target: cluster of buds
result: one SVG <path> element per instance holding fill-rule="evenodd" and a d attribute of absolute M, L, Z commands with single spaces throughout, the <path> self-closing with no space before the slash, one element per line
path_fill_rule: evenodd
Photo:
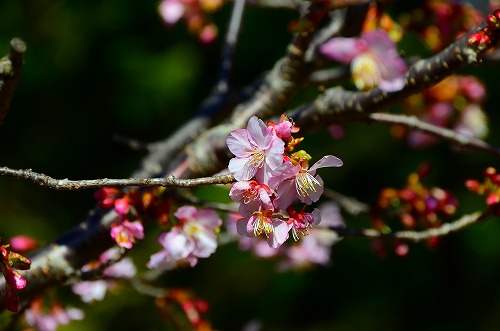
<path fill-rule="evenodd" d="M 189 324 L 189 329 L 194 330 L 203 330 L 207 331 L 212 329 L 209 322 L 202 317 L 208 312 L 209 306 L 206 301 L 195 297 L 192 293 L 182 289 L 170 289 L 167 294 L 156 299 L 156 306 L 163 317 L 167 320 L 172 321 L 178 321 L 177 315 L 178 313 L 176 307 L 180 306 L 182 312 L 186 317 Z"/>
<path fill-rule="evenodd" d="M 492 167 L 488 167 L 484 172 L 484 178 L 483 183 L 473 179 L 470 179 L 465 182 L 465 185 L 469 190 L 482 196 L 486 196 L 486 202 L 489 207 L 495 214 L 500 215 L 500 174 L 498 174 L 496 169 Z"/>
<path fill-rule="evenodd" d="M 424 6 L 419 7 L 408 16 L 401 17 L 401 25 L 405 31 L 414 31 L 418 32 L 427 46 L 434 52 L 440 51 L 480 23 L 482 19 L 482 14 L 469 3 L 460 1 L 438 0 L 427 0 Z"/>
<path fill-rule="evenodd" d="M 475 47 L 481 51 L 487 49 L 493 42 L 497 40 L 498 36 L 498 32 L 500 29 L 500 9 L 488 15 L 485 20 L 487 24 L 487 26 L 481 29 L 470 35 L 468 41 L 470 45 Z"/>
<path fill-rule="evenodd" d="M 437 227 L 441 225 L 441 217 L 448 217 L 453 215 L 456 211 L 458 207 L 458 200 L 449 192 L 438 187 L 428 188 L 422 181 L 430 172 L 430 166 L 423 164 L 416 172 L 409 175 L 406 186 L 400 189 L 390 188 L 385 188 L 380 192 L 376 207 L 372 216 L 372 220 L 374 227 L 383 233 L 391 233 L 392 229 L 385 220 L 392 215 L 397 215 L 402 226 L 407 229 L 414 229 L 418 227 L 426 228 Z M 401 245 L 397 245 L 396 249 L 403 250 Z M 428 244 L 432 244 L 436 241 L 432 240 Z"/>
<path fill-rule="evenodd" d="M 329 155 L 324 157 L 309 168 L 311 156 L 302 150 L 293 152 L 302 138 L 293 138 L 292 133 L 296 133 L 299 129 L 286 115 L 282 115 L 278 123 L 271 122 L 266 124 L 255 116 L 249 119 L 247 129 L 241 129 L 231 132 L 227 139 L 228 148 L 236 156 L 230 160 L 228 168 L 237 181 L 230 190 L 230 196 L 233 201 L 240 201 L 239 212 L 242 216 L 237 222 L 237 232 L 241 235 L 251 237 L 263 235 L 268 241 L 269 247 L 278 248 L 288 239 L 290 231 L 295 240 L 309 233 L 313 225 L 321 222 L 321 215 L 318 208 L 311 212 L 306 212 L 305 207 L 319 200 L 323 192 L 323 180 L 316 173 L 317 169 L 327 167 L 340 167 L 343 163 L 339 158 Z M 296 208 L 296 202 L 302 202 L 302 207 Z"/>
<path fill-rule="evenodd" d="M 222 7 L 223 1 L 221 0 L 162 0 L 160 3 L 158 8 L 160 15 L 165 23 L 169 26 L 176 24 L 183 17 L 189 30 L 193 34 L 197 35 L 201 43 L 208 44 L 214 41 L 217 36 L 218 31 L 216 25 L 212 23 L 207 14 L 211 13 Z"/>
<path fill-rule="evenodd" d="M 18 253 L 11 251 L 9 245 L 2 245 L 1 237 L 0 239 L 0 272 L 4 275 L 6 283 L 5 289 L 5 293 L 1 293 L 4 297 L 4 303 L 7 309 L 13 312 L 19 311 L 20 307 L 19 299 L 17 291 L 23 289 L 26 285 L 26 281 L 22 275 L 15 269 L 22 270 L 29 270 L 32 262 L 26 257 Z"/>
<path fill-rule="evenodd" d="M 160 198 L 161 188 L 141 192 L 135 189 L 124 191 L 114 188 L 103 188 L 95 192 L 94 196 L 98 201 L 99 207 L 105 209 L 113 209 L 117 215 L 117 219 L 111 226 L 111 236 L 119 246 L 128 249 L 132 248 L 137 239 L 143 239 L 144 235 L 144 230 L 142 220 L 148 217 L 156 218 L 162 225 L 169 222 L 169 215 L 171 200 L 164 200 Z"/>
<path fill-rule="evenodd" d="M 480 138 L 486 137 L 488 133 L 488 119 L 482 108 L 483 103 L 486 95 L 484 84 L 476 78 L 472 76 L 467 76 L 453 75 L 443 80 L 443 81 L 419 94 L 412 95 L 404 101 L 406 109 L 409 109 L 410 114 L 416 116 L 421 120 L 442 127 L 450 128 L 462 134 L 473 137 Z M 433 136 L 419 131 L 409 130 L 399 126 L 394 126 L 391 133 L 398 138 L 406 138 L 409 145 L 416 148 L 425 148 L 432 145 L 437 141 Z"/>

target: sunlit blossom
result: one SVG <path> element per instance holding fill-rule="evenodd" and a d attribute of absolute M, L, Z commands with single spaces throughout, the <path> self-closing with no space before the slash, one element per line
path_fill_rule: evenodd
<path fill-rule="evenodd" d="M 182 206 L 173 215 L 180 220 L 171 231 L 161 233 L 158 237 L 158 241 L 164 249 L 159 252 L 152 255 L 148 264 L 148 268 L 158 268 L 162 270 L 170 269 L 174 267 L 182 260 L 186 260 L 192 266 L 196 265 L 198 258 L 205 258 L 214 253 L 217 247 L 217 243 L 215 233 L 222 224 L 222 221 L 214 210 L 206 208 L 198 210 L 192 206 Z"/>
<path fill-rule="evenodd" d="M 307 204 L 311 204 L 319 199 L 323 192 L 323 182 L 320 176 L 316 174 L 316 170 L 320 168 L 331 167 L 339 167 L 344 164 L 340 159 L 332 155 L 328 155 L 316 162 L 312 167 L 308 168 L 307 162 L 300 165 L 294 165 L 289 162 L 285 163 L 275 171 L 269 182 L 271 187 L 277 187 L 277 197 L 274 201 L 274 205 L 279 209 L 284 210 L 290 206 L 297 198 L 301 201 Z"/>
<path fill-rule="evenodd" d="M 363 33 L 360 38 L 345 38 L 337 37 L 331 39 L 324 44 L 320 46 L 320 52 L 330 58 L 345 64 L 350 64 L 353 79 L 357 88 L 361 90 L 368 90 L 377 86 L 381 89 L 387 92 L 399 91 L 404 85 L 404 74 L 407 70 L 407 66 L 397 52 L 396 46 L 385 30 L 378 29 Z"/>
<path fill-rule="evenodd" d="M 288 239 L 290 227 L 287 222 L 281 219 L 270 210 L 255 211 L 250 217 L 243 217 L 237 221 L 237 231 L 240 235 L 250 237 L 264 235 L 267 239 L 269 246 L 275 248 L 280 246 Z"/>
<path fill-rule="evenodd" d="M 232 131 L 227 139 L 227 145 L 229 149 L 236 157 L 230 160 L 228 168 L 234 175 L 235 179 L 239 181 L 252 179 L 254 175 L 259 183 L 266 183 L 271 171 L 275 169 L 283 163 L 284 142 L 273 133 L 272 129 L 268 128 L 263 121 L 254 116 L 248 122 L 247 129 L 241 129 Z"/>

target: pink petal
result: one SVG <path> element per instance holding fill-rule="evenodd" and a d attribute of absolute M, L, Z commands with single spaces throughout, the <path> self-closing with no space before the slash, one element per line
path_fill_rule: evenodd
<path fill-rule="evenodd" d="M 274 231 L 273 235 L 269 238 L 268 242 L 271 247 L 276 248 L 277 248 L 283 244 L 288 238 L 289 234 L 288 233 L 290 228 L 288 224 L 286 222 L 279 220 L 273 220 Z"/>
<path fill-rule="evenodd" d="M 271 132 L 268 129 L 265 123 L 256 116 L 253 116 L 248 122 L 247 128 L 249 137 L 251 142 L 252 142 L 257 146 L 262 149 L 267 149 L 272 141 L 271 139 L 273 136 Z"/>
<path fill-rule="evenodd" d="M 284 210 L 290 206 L 298 195 L 295 186 L 295 180 L 288 180 L 283 182 L 282 182 L 278 188 L 277 197 L 274 201 L 274 205 L 280 210 Z"/>
<path fill-rule="evenodd" d="M 212 209 L 204 208 L 205 209 L 200 209 L 195 216 L 196 220 L 197 223 L 203 226 L 207 229 L 210 230 L 214 230 L 222 225 L 222 221 L 216 212 Z"/>
<path fill-rule="evenodd" d="M 331 155 L 327 155 L 322 158 L 313 165 L 309 170 L 309 171 L 313 171 L 319 168 L 330 167 L 339 167 L 343 165 L 343 161 L 336 157 Z"/>
<path fill-rule="evenodd" d="M 248 158 L 232 158 L 229 163 L 228 168 L 228 169 L 234 176 L 237 181 L 248 180 L 252 179 L 257 171 L 257 168 L 253 167 L 250 167 L 246 166 L 246 165 L 249 160 Z"/>
<path fill-rule="evenodd" d="M 197 212 L 197 209 L 193 206 L 181 206 L 181 207 L 177 209 L 177 210 L 174 214 L 174 216 L 181 220 L 188 220 L 194 218 Z"/>
<path fill-rule="evenodd" d="M 205 258 L 209 256 L 216 251 L 217 246 L 217 242 L 213 233 L 207 232 L 202 231 L 202 232 L 198 234 L 195 247 L 192 253 L 193 254 L 198 257 Z"/>
<path fill-rule="evenodd" d="M 342 38 L 333 38 L 321 45 L 319 49 L 322 54 L 332 59 L 340 62 L 344 64 L 350 64 L 353 58 L 363 52 L 365 52 L 368 47 L 367 43 L 363 40 L 358 38 Z"/>
<path fill-rule="evenodd" d="M 237 157 L 246 157 L 248 152 L 252 150 L 252 146 L 251 146 L 247 129 L 239 129 L 231 132 L 226 140 L 227 145 L 229 150 Z"/>
<path fill-rule="evenodd" d="M 170 257 L 175 260 L 179 260 L 187 257 L 193 250 L 195 245 L 194 241 L 183 233 L 176 229 L 174 229 L 161 237 L 159 236 L 158 240 L 168 253 Z"/>
<path fill-rule="evenodd" d="M 248 224 L 249 226 L 250 222 L 248 218 L 240 218 L 240 219 L 236 221 L 236 225 L 237 233 L 242 236 L 247 237 L 253 237 L 253 235 L 249 235 L 248 228 L 249 230 Z M 253 233 L 253 228 L 251 228 L 251 233 Z"/>

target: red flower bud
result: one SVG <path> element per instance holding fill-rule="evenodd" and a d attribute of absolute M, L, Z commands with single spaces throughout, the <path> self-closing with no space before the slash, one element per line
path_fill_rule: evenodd
<path fill-rule="evenodd" d="M 10 287 L 6 287 L 6 290 L 4 302 L 5 306 L 9 311 L 14 312 L 18 312 L 20 309 L 20 305 L 19 298 L 16 291 L 12 288 Z"/>
<path fill-rule="evenodd" d="M 35 249 L 39 247 L 39 245 L 38 241 L 28 236 L 22 235 L 18 235 L 20 236 L 15 236 L 10 238 L 9 240 L 10 248 L 15 251 L 21 253 L 27 252 Z"/>
<path fill-rule="evenodd" d="M 477 192 L 479 189 L 481 185 L 477 180 L 469 179 L 470 180 L 466 180 L 465 185 L 469 190 L 473 192 Z"/>

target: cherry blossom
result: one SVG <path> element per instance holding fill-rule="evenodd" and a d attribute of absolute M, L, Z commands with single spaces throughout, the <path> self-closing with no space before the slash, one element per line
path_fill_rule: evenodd
<path fill-rule="evenodd" d="M 140 221 L 136 221 L 132 222 L 126 220 L 124 221 L 113 225 L 111 229 L 111 236 L 116 242 L 119 246 L 124 248 L 131 249 L 137 238 L 138 239 L 144 239 L 144 229 L 142 224 Z"/>
<path fill-rule="evenodd" d="M 351 65 L 351 70 L 354 82 L 357 88 L 361 90 L 369 90 L 376 86 L 387 92 L 399 91 L 404 85 L 404 74 L 407 70 L 407 66 L 399 56 L 395 45 L 385 30 L 378 29 L 363 33 L 360 38 L 333 38 L 320 46 L 320 52 L 326 56 L 342 63 Z"/>
<path fill-rule="evenodd" d="M 180 220 L 171 231 L 161 233 L 158 237 L 158 242 L 163 246 L 163 250 L 152 255 L 148 264 L 148 268 L 158 268 L 161 270 L 167 270 L 172 268 L 185 259 L 192 267 L 197 264 L 198 257 L 205 258 L 214 253 L 217 247 L 217 243 L 215 233 L 221 225 L 222 221 L 214 210 L 206 208 L 198 210 L 192 206 L 181 206 L 173 215 Z"/>
<path fill-rule="evenodd" d="M 247 129 L 241 129 L 232 131 L 227 139 L 227 144 L 229 149 L 236 157 L 230 160 L 228 168 L 234 175 L 235 179 L 239 181 L 252 179 L 254 175 L 259 183 L 266 183 L 271 171 L 275 169 L 283 163 L 284 142 L 273 133 L 272 129 L 269 129 L 263 121 L 254 116 L 248 122 Z"/>
<path fill-rule="evenodd" d="M 237 231 L 240 235 L 249 237 L 256 236 L 263 234 L 266 236 L 269 246 L 276 248 L 280 246 L 288 239 L 290 227 L 287 222 L 279 218 L 277 214 L 274 214 L 272 210 L 263 210 L 254 212 L 251 216 L 242 218 L 237 221 Z"/>
<path fill-rule="evenodd" d="M 301 165 L 295 165 L 289 162 L 285 163 L 276 170 L 269 182 L 271 187 L 277 187 L 277 197 L 274 201 L 275 206 L 280 209 L 284 210 L 293 203 L 296 198 L 307 204 L 311 204 L 319 199 L 323 192 L 323 182 L 320 176 L 316 174 L 316 169 L 327 167 L 339 167 L 344 164 L 340 159 L 332 155 L 328 155 L 316 162 L 312 167 L 308 169 L 308 162 L 301 162 Z"/>

